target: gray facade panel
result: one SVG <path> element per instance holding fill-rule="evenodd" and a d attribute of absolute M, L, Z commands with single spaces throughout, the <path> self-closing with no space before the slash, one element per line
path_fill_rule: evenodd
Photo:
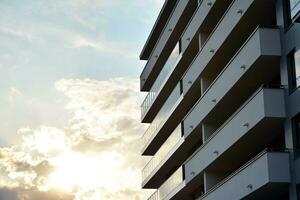
<path fill-rule="evenodd" d="M 143 71 L 140 77 L 140 81 L 141 89 L 146 91 L 150 90 L 151 87 L 156 78 L 153 75 L 150 77 L 151 74 L 158 74 L 175 45 L 178 40 L 180 35 L 178 35 L 178 29 L 182 29 L 185 27 L 179 27 L 179 25 L 183 26 L 182 21 L 187 23 L 189 18 L 188 17 L 184 18 L 183 13 L 188 11 L 191 12 L 194 10 L 190 8 L 195 7 L 195 0 L 180 0 L 175 7 L 174 11 L 173 11 L 171 16 L 155 46 L 148 61 L 145 66 Z"/>
<path fill-rule="evenodd" d="M 200 27 L 204 21 L 211 10 L 216 0 L 203 0 L 199 6 L 193 17 L 190 22 L 182 36 L 182 49 L 183 53 L 185 51 L 187 47 L 195 36 L 197 34 L 199 34 L 198 31 Z"/>
<path fill-rule="evenodd" d="M 275 42 L 264 39 L 272 36 L 273 34 L 278 35 L 278 30 L 274 29 L 270 30 L 269 34 L 260 34 L 262 29 L 258 29 L 250 38 L 238 53 L 216 80 L 207 91 L 184 120 L 184 133 L 186 137 L 191 133 L 206 116 L 215 106 L 228 92 L 238 81 L 243 75 L 247 73 L 261 55 L 261 47 L 268 46 L 271 41 L 274 47 L 280 47 L 275 43 L 279 43 L 279 41 Z M 273 56 L 277 56 L 280 54 L 276 54 Z M 241 68 L 241 66 L 245 66 L 245 68 Z M 278 49 L 276 53 L 279 53 Z M 263 67 L 268 67 L 266 66 L 260 66 Z"/>
<path fill-rule="evenodd" d="M 297 7 L 290 8 L 289 3 L 295 3 L 299 0 L 198 0 L 198 7 L 192 7 L 188 0 L 180 0 L 176 10 L 170 17 L 171 27 L 166 28 L 152 54 L 141 77 L 141 90 L 146 91 L 151 87 L 177 41 L 181 38 L 181 58 L 162 86 L 150 112 L 143 122 L 149 122 L 157 114 L 175 86 L 180 84 L 181 96 L 156 130 L 144 151 L 151 155 L 155 154 L 165 142 L 174 129 L 182 123 L 182 137 L 178 136 L 179 142 L 171 149 L 143 182 L 143 187 L 159 189 L 148 200 L 191 200 L 209 199 L 256 200 L 265 199 L 280 200 L 285 199 L 300 200 L 300 129 L 298 120 L 300 109 L 300 89 L 295 83 L 293 72 L 291 57 L 295 51 L 300 51 L 300 22 L 300 14 L 296 16 Z M 185 171 L 182 175 L 173 172 L 181 168 Z M 269 150 L 259 154 L 264 148 Z M 193 11 L 187 13 L 187 7 Z M 185 16 L 187 20 L 183 23 Z"/>
<path fill-rule="evenodd" d="M 200 174 L 205 169 L 215 160 L 220 156 L 236 142 L 253 128 L 265 118 L 271 115 L 275 118 L 280 118 L 283 112 L 284 106 L 279 104 L 284 102 L 279 98 L 273 98 L 280 96 L 283 98 L 283 90 L 274 90 L 268 91 L 268 89 L 262 89 L 256 96 L 251 99 L 248 104 L 244 107 L 221 129 L 216 133 L 212 139 L 207 142 L 204 146 L 200 148 L 194 156 L 187 162 L 185 166 L 186 173 L 186 181 L 188 182 L 192 180 L 194 176 Z M 278 110 L 269 114 L 264 105 L 266 100 L 269 100 L 269 104 L 273 101 L 279 101 L 275 103 L 281 107 L 273 107 L 273 110 Z"/>
<path fill-rule="evenodd" d="M 218 25 L 203 48 L 197 56 L 192 64 L 189 68 L 186 74 L 183 79 L 183 90 L 185 94 L 190 87 L 195 81 L 209 62 L 213 58 L 214 54 L 220 47 L 236 25 L 239 21 L 243 15 L 237 13 L 238 10 L 243 10 L 245 13 L 249 7 L 250 7 L 254 0 L 245 1 L 243 0 L 235 0 L 231 7 L 227 11 L 227 12 Z"/>
<path fill-rule="evenodd" d="M 235 200 L 239 200 L 244 198 L 251 193 L 255 193 L 259 189 L 268 184 L 289 183 L 290 181 L 289 166 L 289 157 L 288 153 L 266 153 L 260 157 L 250 163 L 242 169 L 227 180 L 221 185 L 214 190 L 213 190 L 203 197 L 196 200 L 222 200 L 226 199 Z M 271 172 L 280 171 L 284 169 L 284 173 L 268 173 Z"/>

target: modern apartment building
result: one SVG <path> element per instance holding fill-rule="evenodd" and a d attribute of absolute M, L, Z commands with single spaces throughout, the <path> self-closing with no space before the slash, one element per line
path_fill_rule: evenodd
<path fill-rule="evenodd" d="M 141 121 L 150 125 L 142 137 L 142 155 L 151 158 L 142 171 L 142 188 L 147 189 L 157 189 L 148 200 L 237 200 L 241 199 L 288 200 L 300 200 L 300 51 L 300 0 L 165 0 L 163 7 L 143 49 L 139 59 L 148 61 L 140 77 L 141 91 L 148 93 L 141 107 Z"/>

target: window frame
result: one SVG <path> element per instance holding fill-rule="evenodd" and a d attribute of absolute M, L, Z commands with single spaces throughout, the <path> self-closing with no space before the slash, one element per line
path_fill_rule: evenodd
<path fill-rule="evenodd" d="M 296 186 L 297 196 L 298 200 L 300 197 L 300 184 L 298 184 Z"/>
<path fill-rule="evenodd" d="M 294 140 L 294 145 L 295 155 L 295 159 L 299 158 L 300 156 L 300 113 L 298 113 L 294 118 L 293 116 L 292 123 L 292 129 L 294 137 L 293 136 Z"/>
<path fill-rule="evenodd" d="M 296 75 L 296 62 L 295 58 L 296 53 L 300 53 L 300 49 L 296 51 L 295 48 L 288 53 L 286 57 L 287 61 L 288 72 L 289 86 L 289 93 L 291 94 L 299 88 L 300 88 L 300 83 L 298 86 L 297 83 L 297 79 L 298 77 Z"/>
<path fill-rule="evenodd" d="M 298 79 L 300 78 L 300 74 L 299 76 L 297 76 L 297 72 L 299 73 L 297 70 L 297 68 L 300 68 L 300 63 L 297 63 L 296 56 L 297 54 L 300 58 L 300 49 L 298 49 L 298 50 L 294 52 L 294 69 L 293 67 L 294 73 L 294 79 L 295 89 L 296 89 L 300 88 L 300 82 L 298 85 Z"/>
<path fill-rule="evenodd" d="M 286 33 L 293 25 L 293 21 L 291 15 L 291 11 L 290 0 L 282 0 L 283 7 L 284 23 L 284 29 Z"/>

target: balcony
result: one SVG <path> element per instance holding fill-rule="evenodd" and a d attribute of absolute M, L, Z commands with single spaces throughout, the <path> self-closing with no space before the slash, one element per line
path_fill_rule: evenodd
<path fill-rule="evenodd" d="M 228 172 L 232 171 L 258 153 L 262 149 L 264 149 L 276 139 L 280 136 L 281 132 L 282 124 L 285 118 L 284 99 L 284 90 L 282 89 L 261 88 L 250 97 L 225 123 L 206 139 L 202 146 L 186 161 L 185 168 L 185 179 L 186 185 L 181 194 L 176 194 L 174 198 L 180 195 L 187 195 L 186 191 L 192 191 L 196 190 L 200 183 L 203 183 L 203 176 L 206 171 L 221 172 L 223 171 Z"/>
<path fill-rule="evenodd" d="M 290 0 L 290 6 L 291 14 L 291 18 L 295 21 L 300 22 L 300 0 Z"/>
<path fill-rule="evenodd" d="M 240 34 L 240 33 L 244 31 L 248 31 L 252 30 L 253 26 L 259 24 L 267 24 L 274 20 L 272 12 L 266 17 L 262 13 L 264 9 L 268 8 L 269 10 L 273 10 L 273 5 L 271 0 L 250 0 L 250 9 L 248 6 L 248 10 L 243 10 L 242 14 L 236 12 L 240 10 L 241 4 L 245 3 L 249 6 L 247 3 L 248 1 L 235 0 L 227 11 L 223 17 L 223 19 L 227 19 L 225 22 L 220 23 L 217 27 L 222 24 L 222 28 L 228 24 L 232 24 L 228 27 L 233 27 L 237 24 L 240 24 L 235 29 L 237 30 L 229 29 L 234 32 L 235 32 L 241 35 L 230 34 L 230 40 L 225 38 L 222 30 L 217 29 L 211 34 L 216 35 L 224 42 L 226 39 L 226 45 L 222 45 L 222 53 L 217 54 L 223 58 L 228 57 L 233 58 L 232 57 L 236 51 L 232 52 L 229 54 L 226 53 L 230 52 L 237 43 L 246 41 L 240 35 L 244 36 L 248 34 Z M 184 77 L 183 82 L 183 88 L 188 98 L 184 98 L 183 101 L 178 102 L 178 106 L 173 109 L 175 114 L 171 113 L 164 121 L 154 134 L 153 138 L 151 138 L 151 134 L 148 134 L 149 138 L 145 138 L 150 141 L 143 150 L 143 155 L 153 155 L 163 143 L 166 138 L 170 135 L 171 131 L 169 130 L 175 129 L 177 125 L 185 114 L 199 97 L 200 84 L 193 84 L 193 89 L 189 90 L 188 95 L 187 92 L 187 85 L 191 85 L 187 78 L 192 74 L 193 75 L 198 73 L 189 70 Z M 216 66 L 222 65 L 223 69 L 225 61 L 217 57 L 213 63 L 207 68 L 215 69 L 219 68 Z M 195 67 L 200 69 L 206 64 L 197 62 L 199 55 L 202 55 L 203 49 L 202 49 L 193 63 L 190 67 L 190 69 Z M 279 66 L 275 63 L 270 61 L 270 71 L 273 66 Z M 239 19 L 231 20 L 231 15 L 237 15 Z M 211 59 L 211 56 L 203 57 L 200 56 L 203 60 Z M 240 23 L 240 17 L 242 17 L 244 23 Z M 249 26 L 244 27 L 242 24 L 249 24 Z M 211 36 L 208 40 L 208 41 L 214 38 Z M 210 43 L 207 42 L 204 48 Z M 231 40 L 236 41 L 231 44 Z M 242 44 L 241 45 L 237 45 L 239 49 Z M 229 15 L 228 19 L 224 16 L 226 16 Z M 161 92 L 159 96 L 163 96 Z M 213 40 L 213 43 L 217 42 Z M 247 19 L 249 22 L 246 23 Z M 157 97 L 155 101 L 159 98 Z M 210 70 L 210 74 L 212 73 Z M 220 71 L 216 71 L 216 73 Z M 249 29 L 247 28 L 252 27 Z"/>
<path fill-rule="evenodd" d="M 152 172 L 148 178 L 143 179 L 143 188 L 154 188 L 160 186 L 166 179 L 165 174 L 169 174 L 174 167 L 181 165 L 188 157 L 195 146 L 200 146 L 202 142 L 202 124 L 208 119 L 212 119 L 224 122 L 234 112 L 250 97 L 260 85 L 275 77 L 268 71 L 279 71 L 280 48 L 279 37 L 279 30 L 275 29 L 262 28 L 258 28 L 241 48 L 215 80 L 203 95 L 196 105 L 186 117 L 183 121 L 184 127 L 184 135 L 177 144 L 170 150 L 172 153 L 168 154 Z M 180 97 L 175 106 L 176 110 L 172 109 L 166 120 L 162 124 L 163 126 L 159 127 L 147 144 L 147 152 L 152 152 L 160 147 L 166 139 L 165 137 L 170 130 L 170 126 L 179 125 L 182 119 L 183 99 Z M 219 99 L 215 102 L 211 102 L 214 98 Z M 190 129 L 192 125 L 194 129 Z M 218 114 L 223 112 L 223 115 Z"/>
<path fill-rule="evenodd" d="M 279 62 L 281 51 L 279 29 L 261 28 L 257 28 L 237 53 L 218 76 L 216 78 L 207 88 L 200 99 L 190 111 L 184 120 L 184 133 L 186 138 L 198 132 L 202 132 L 202 125 L 205 123 L 212 123 L 216 126 L 220 125 L 244 102 L 251 96 L 259 86 L 272 80 L 279 74 Z M 271 71 L 274 73 L 269 73 Z"/>
<path fill-rule="evenodd" d="M 148 60 L 150 55 L 154 48 L 158 39 L 159 39 L 160 35 L 164 29 L 165 26 L 168 21 L 169 17 L 171 14 L 178 0 L 166 0 L 152 29 L 150 35 L 149 35 L 145 44 L 140 55 L 140 59 L 143 60 Z"/>
<path fill-rule="evenodd" d="M 145 188 L 154 188 L 159 186 L 161 182 L 157 181 L 155 181 L 160 183 L 156 184 L 151 183 L 151 179 L 153 182 L 153 174 L 155 174 L 160 167 L 164 160 L 171 156 L 173 153 L 171 150 L 182 143 L 182 136 L 181 125 L 179 125 L 168 138 L 158 151 L 148 163 L 144 168 L 142 171 L 142 187 Z M 160 177 L 155 177 L 158 178 Z"/>
<path fill-rule="evenodd" d="M 152 104 L 154 99 L 156 98 L 157 94 L 168 76 L 169 76 L 170 72 L 172 72 L 177 64 L 178 59 L 180 59 L 180 46 L 179 42 L 178 42 L 169 57 L 164 66 L 162 70 L 159 74 L 151 88 L 141 106 L 141 117 L 142 121 L 148 121 L 149 115 L 152 115 L 151 119 L 152 119 L 154 115 L 152 109 L 150 113 L 149 109 Z M 160 109 L 156 109 L 156 111 L 158 110 Z"/>
<path fill-rule="evenodd" d="M 232 57 L 256 28 L 258 25 L 271 26 L 276 24 L 275 8 L 274 1 L 270 0 L 251 0 L 247 1 L 241 0 L 234 0 L 221 19 L 204 44 L 203 47 L 193 61 L 183 78 L 183 94 L 190 96 L 196 90 L 201 81 L 201 77 L 204 73 L 209 79 L 214 79 L 217 75 L 224 68 L 224 63 L 228 63 Z M 269 11 L 268 15 L 265 15 L 265 10 Z"/>
<path fill-rule="evenodd" d="M 180 82 L 174 89 L 169 97 L 162 107 L 159 112 L 144 134 L 142 138 L 142 147 L 143 145 L 142 154 L 145 155 L 152 155 L 157 151 L 150 151 L 149 153 L 148 146 L 150 145 L 148 145 L 156 136 L 157 131 L 162 125 L 164 121 L 172 110 L 175 105 L 176 107 L 176 102 L 180 99 L 181 95 Z"/>
<path fill-rule="evenodd" d="M 200 3 L 192 19 L 187 26 L 180 40 L 181 46 L 181 54 L 178 59 L 176 63 L 169 72 L 167 76 L 162 79 L 164 79 L 159 85 L 158 90 L 155 90 L 155 93 L 150 93 L 142 105 L 142 122 L 150 122 L 155 116 L 159 110 L 165 100 L 175 86 L 179 81 L 186 70 L 199 50 L 199 34 L 200 30 L 206 34 L 212 31 L 215 26 L 223 13 L 226 9 L 232 0 L 224 1 L 206 0 L 200 1 Z"/>
<path fill-rule="evenodd" d="M 181 34 L 189 20 L 193 14 L 197 6 L 197 0 L 179 0 L 175 6 L 158 40 L 142 73 L 140 77 L 140 83 L 142 91 L 150 91 L 151 87 L 163 66 L 168 57 L 172 51 L 175 44 L 179 41 Z"/>
<path fill-rule="evenodd" d="M 203 0 L 199 1 L 201 2 L 196 11 L 194 15 L 187 26 L 182 36 L 182 51 L 185 52 L 185 50 L 189 48 L 190 44 L 199 38 L 199 33 L 210 34 L 213 29 L 220 19 L 230 4 L 233 0 L 222 1 L 212 0 Z"/>
<path fill-rule="evenodd" d="M 244 200 L 259 199 L 274 199 L 280 196 L 280 192 L 288 191 L 288 185 L 290 182 L 290 178 L 289 155 L 287 152 L 269 152 L 265 151 L 250 161 L 218 184 L 205 194 L 196 200 L 221 200 L 226 199 L 235 200 L 246 199 Z"/>
<path fill-rule="evenodd" d="M 181 167 L 177 169 L 170 177 L 157 191 L 152 194 L 148 200 L 162 200 L 169 199 L 173 192 L 176 192 L 176 190 L 180 190 L 183 185 L 183 180 L 184 182 L 183 168 Z"/>

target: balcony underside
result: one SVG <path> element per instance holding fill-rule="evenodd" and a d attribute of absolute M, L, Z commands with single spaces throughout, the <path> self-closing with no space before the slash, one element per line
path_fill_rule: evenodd
<path fill-rule="evenodd" d="M 141 120 L 144 123 L 151 122 L 154 118 L 167 98 L 167 97 L 175 86 L 180 80 L 182 76 L 198 52 L 199 50 L 199 41 L 198 39 L 200 30 L 206 33 L 210 33 L 213 29 L 232 0 L 224 1 L 218 1 L 204 0 L 198 8 L 195 14 L 188 25 L 182 36 L 182 55 L 179 60 L 176 67 L 170 74 L 170 75 L 164 83 L 161 88 L 149 109 L 147 111 Z M 212 5 L 209 4 L 212 3 Z"/>
<path fill-rule="evenodd" d="M 280 136 L 282 128 L 282 122 L 284 119 L 284 112 L 283 89 L 262 89 L 253 97 L 248 100 L 249 101 L 246 105 L 241 107 L 220 130 L 215 133 L 191 158 L 185 165 L 185 179 L 186 185 L 183 190 L 179 191 L 172 199 L 179 199 L 186 198 L 198 188 L 200 184 L 203 184 L 203 174 L 205 170 L 220 172 L 220 171 L 227 172 L 233 171 L 256 155 L 263 149 L 267 147 L 266 145 L 272 144 L 273 140 L 279 136 Z M 245 127 L 244 123 L 249 123 L 249 127 Z M 213 152 L 218 152 L 217 155 Z"/>
<path fill-rule="evenodd" d="M 191 152 L 192 147 L 199 146 L 201 145 L 201 139 L 198 137 L 191 138 L 190 136 L 187 140 L 181 139 L 181 140 L 178 144 L 174 146 L 172 150 L 161 163 L 161 164 L 157 166 L 157 167 L 146 180 L 144 180 L 142 184 L 142 188 L 147 189 L 154 189 L 159 187 L 168 179 L 170 174 L 180 166 L 183 162 L 185 160 L 192 154 L 192 150 Z"/>
<path fill-rule="evenodd" d="M 197 7 L 197 0 L 180 0 L 176 5 L 171 15 L 169 20 L 166 25 L 157 42 L 140 77 L 140 83 L 141 91 L 149 91 L 151 88 L 156 78 L 164 65 L 165 62 L 173 49 L 173 48 L 178 41 L 181 35 L 189 20 L 192 16 L 194 12 Z"/>
<path fill-rule="evenodd" d="M 239 141 L 239 144 L 233 146 L 231 150 L 224 153 L 221 159 L 216 160 L 213 164 L 208 167 L 210 171 L 211 170 L 216 171 L 221 169 L 230 171 L 235 168 L 239 165 L 241 161 L 246 161 L 250 159 L 260 150 L 269 142 L 274 138 L 280 134 L 275 131 L 281 128 L 279 124 L 283 121 L 278 119 L 272 120 L 265 120 L 252 131 L 247 134 L 250 135 Z M 190 200 L 194 199 L 191 197 L 199 187 L 199 186 L 204 184 L 203 175 L 203 171 L 194 178 L 194 179 L 187 183 L 183 183 L 182 189 L 177 191 L 172 192 L 169 199 L 172 200 L 180 200 L 185 199 Z M 274 189 L 271 183 L 270 185 L 263 189 L 265 192 L 269 188 Z M 258 197 L 263 195 L 258 191 L 254 195 Z M 257 198 L 251 198 L 253 195 L 244 198 L 248 200 L 255 199 Z M 276 184 L 276 188 L 278 186 L 284 186 L 281 184 Z M 276 134 L 272 135 L 272 130 Z M 259 138 L 260 142 L 258 144 L 257 141 Z M 243 155 L 247 152 L 248 156 Z M 256 134 L 250 133 L 252 132 L 256 132 Z M 265 138 L 269 136 L 271 138 Z M 242 159 L 240 160 L 237 162 L 238 159 Z M 215 198 L 211 200 L 216 200 Z M 268 127 L 268 130 L 265 128 Z"/>
<path fill-rule="evenodd" d="M 241 78 L 236 84 L 222 99 L 215 107 L 213 111 L 206 118 L 207 121 L 217 121 L 219 115 L 216 113 L 223 113 L 224 115 L 228 115 L 228 113 L 232 113 L 232 109 L 233 110 L 244 101 L 262 84 L 267 83 L 273 79 L 279 72 L 279 56 L 261 56 L 253 65 L 246 75 Z M 154 155 L 155 153 L 180 122 L 190 108 L 192 104 L 196 101 L 200 94 L 199 90 L 193 97 L 194 98 L 184 99 L 180 98 L 168 117 L 162 124 L 150 141 L 142 150 L 142 155 Z M 187 136 L 191 133 L 189 131 L 185 131 L 185 135 Z M 238 96 L 238 98 L 231 98 L 234 96 Z M 192 132 L 200 131 L 198 129 Z M 271 70 L 275 73 L 270 73 Z"/>
<path fill-rule="evenodd" d="M 162 126 L 161 126 L 150 140 L 150 141 L 146 146 L 142 148 L 142 155 L 154 155 L 169 136 L 175 128 L 176 128 L 188 111 L 200 96 L 200 93 L 195 93 L 194 96 L 187 100 L 183 101 L 182 102 L 182 97 L 180 97 L 169 114 L 166 118 L 162 123 Z"/>
<path fill-rule="evenodd" d="M 175 0 L 166 0 L 161 11 L 149 36 L 140 54 L 140 59 L 143 60 L 148 60 L 155 45 L 168 20 L 168 19 L 172 12 L 175 6 L 177 1 Z"/>
<path fill-rule="evenodd" d="M 240 52 L 217 79 L 213 84 L 209 90 L 213 92 L 220 90 L 225 95 L 214 105 L 209 101 L 215 97 L 210 95 L 210 91 L 207 92 L 208 98 L 208 103 L 204 98 L 199 100 L 198 104 L 202 104 L 205 108 L 205 111 L 200 107 L 195 107 L 192 109 L 199 109 L 196 113 L 196 110 L 191 118 L 200 124 L 191 132 L 185 129 L 185 140 L 174 148 L 171 155 L 167 156 L 151 175 L 142 184 L 144 188 L 158 188 L 168 177 L 166 176 L 179 166 L 192 154 L 196 147 L 201 145 L 202 141 L 201 125 L 204 120 L 209 121 L 221 121 L 230 116 L 255 91 L 260 85 L 273 79 L 279 71 L 279 56 L 261 55 L 262 50 L 257 49 L 257 45 L 264 50 L 267 43 L 265 43 L 266 37 L 270 38 L 279 31 L 275 29 L 265 29 L 261 32 L 259 28 L 242 48 Z M 156 152 L 166 139 L 173 128 L 180 122 L 187 106 L 183 103 L 187 101 L 180 100 L 178 105 L 164 124 L 160 130 L 151 141 L 146 150 L 149 152 Z M 238 64 L 240 59 L 243 63 L 246 56 L 248 60 L 247 65 L 249 69 L 241 72 Z M 232 87 L 229 91 L 223 88 L 223 82 L 229 82 Z M 185 119 L 185 127 L 189 128 L 189 124 L 193 123 Z M 266 55 L 272 52 L 265 51 Z M 205 105 L 209 103 L 209 107 Z M 273 73 L 269 73 L 271 70 Z"/>
<path fill-rule="evenodd" d="M 288 190 L 288 185 L 290 181 L 289 164 L 289 154 L 281 152 L 267 152 L 262 155 L 260 155 L 235 172 L 203 196 L 196 200 L 224 200 L 222 199 L 238 200 L 242 199 L 245 200 L 249 200 L 280 199 L 280 196 L 285 194 Z"/>
<path fill-rule="evenodd" d="M 198 46 L 194 43 L 189 46 L 189 49 L 180 56 L 178 61 L 176 64 L 175 68 L 171 71 L 169 75 L 163 83 L 161 88 L 160 89 L 157 93 L 152 103 L 148 109 L 145 113 L 141 118 L 141 122 L 144 123 L 149 123 L 153 121 L 157 114 L 160 110 L 170 94 L 174 88 L 179 82 L 182 76 L 198 51 L 199 46 Z M 196 98 L 196 95 L 193 97 Z"/>
<path fill-rule="evenodd" d="M 269 0 L 252 0 L 247 1 L 235 0 L 227 11 L 218 25 L 208 39 L 203 48 L 195 58 L 194 62 L 190 66 L 183 79 L 183 93 L 190 97 L 193 90 L 197 90 L 197 86 L 200 82 L 201 76 L 205 75 L 208 76 L 220 72 L 224 65 L 224 63 L 228 63 L 232 57 L 256 28 L 258 25 L 267 26 L 271 26 L 275 24 L 276 18 L 274 14 L 274 2 Z M 265 15 L 265 9 L 270 11 L 269 15 Z"/>
<path fill-rule="evenodd" d="M 268 199 L 277 200 L 283 200 L 286 196 L 286 195 L 289 191 L 289 184 L 287 183 L 275 183 L 269 182 L 271 183 L 268 183 L 246 197 L 242 198 L 242 200 L 254 200 L 252 199 L 259 200 L 264 200 Z"/>

